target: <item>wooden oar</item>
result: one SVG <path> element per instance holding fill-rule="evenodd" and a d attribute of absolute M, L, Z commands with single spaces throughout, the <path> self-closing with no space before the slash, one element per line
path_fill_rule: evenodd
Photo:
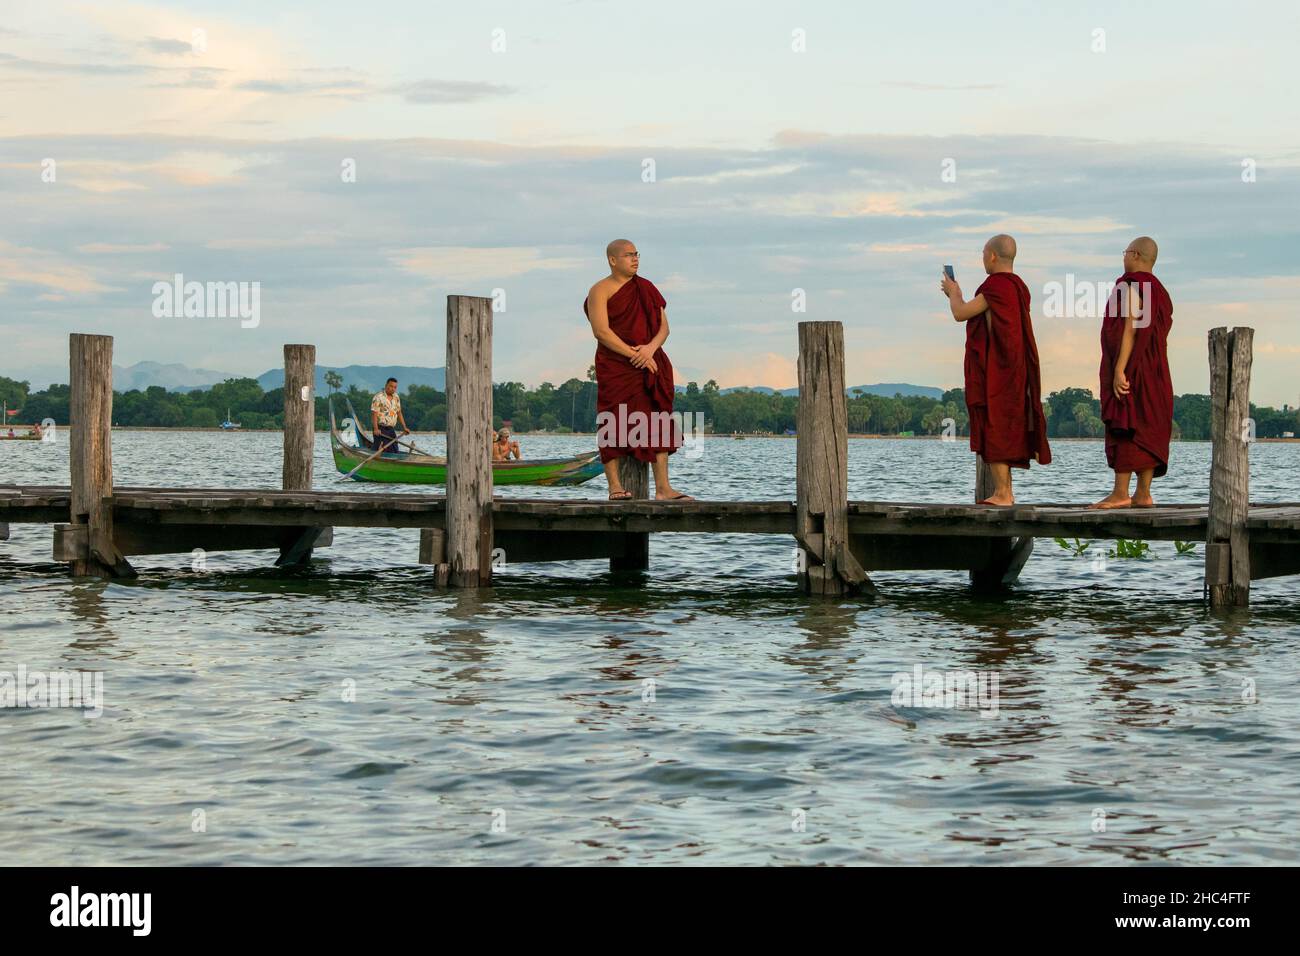
<path fill-rule="evenodd" d="M 377 450 L 361 462 L 347 474 L 340 477 L 340 481 L 345 480 L 350 478 L 366 464 L 378 456 L 396 440 L 394 439 L 389 439 Z"/>
<path fill-rule="evenodd" d="M 390 439 L 390 443 L 395 440 L 397 444 L 404 446 L 421 455 L 424 455 L 431 458 L 432 456 L 408 442 L 402 441 L 399 439 Z"/>
<path fill-rule="evenodd" d="M 397 444 L 404 446 L 419 454 L 431 457 L 428 453 L 418 448 L 411 443 L 395 439 L 388 439 L 388 444 L 392 444 L 395 440 Z M 353 425 L 359 440 L 365 440 L 359 429 L 353 419 Z M 408 431 L 406 434 L 410 434 Z"/>
<path fill-rule="evenodd" d="M 418 448 L 411 443 L 403 441 L 399 439 L 389 439 L 385 446 L 386 447 L 394 442 L 398 444 L 406 447 L 420 455 L 424 455 L 428 457 L 434 457 Z M 358 440 L 364 440 L 364 436 L 361 436 L 358 429 Z"/>

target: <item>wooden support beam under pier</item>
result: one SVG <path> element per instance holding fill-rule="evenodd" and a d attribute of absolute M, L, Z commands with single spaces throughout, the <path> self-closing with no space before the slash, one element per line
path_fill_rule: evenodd
<path fill-rule="evenodd" d="M 121 554 L 139 554 L 288 546 L 300 528 L 383 527 L 421 529 L 421 562 L 445 564 L 446 498 L 438 495 L 388 493 L 270 492 L 258 489 L 117 489 L 108 504 Z M 994 555 L 988 543 L 1009 537 L 1205 541 L 1209 522 L 1207 505 L 1184 504 L 1101 512 L 1078 505 L 1020 505 L 1002 510 L 985 506 L 856 501 L 846 504 L 848 548 L 864 571 L 941 567 L 971 570 L 987 566 Z M 504 548 L 507 562 L 616 557 L 632 538 L 653 533 L 757 534 L 795 535 L 798 507 L 791 501 L 713 502 L 495 499 L 491 503 L 494 548 Z M 1300 503 L 1251 505 L 1246 518 L 1254 578 L 1293 573 L 1300 560 Z M 67 487 L 0 487 L 0 521 L 11 523 L 66 523 L 71 510 Z"/>

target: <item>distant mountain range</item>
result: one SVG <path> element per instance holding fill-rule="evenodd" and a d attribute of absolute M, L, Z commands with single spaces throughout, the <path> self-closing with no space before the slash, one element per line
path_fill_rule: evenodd
<path fill-rule="evenodd" d="M 128 367 L 113 366 L 113 386 L 116 391 L 144 390 L 153 386 L 161 386 L 168 390 L 185 392 L 212 386 L 235 376 L 229 373 L 199 368 L 190 368 L 182 364 L 165 364 L 149 361 L 142 361 Z"/>
<path fill-rule="evenodd" d="M 170 391 L 185 392 L 208 388 L 230 379 L 246 377 L 237 374 L 172 364 L 143 361 L 127 367 L 113 366 L 113 386 L 116 391 L 143 390 L 153 386 L 162 386 Z M 445 386 L 445 368 L 351 365 L 344 367 L 316 366 L 316 389 L 321 395 L 329 391 L 323 375 L 330 370 L 342 375 L 344 390 L 353 385 L 368 391 L 380 391 L 389 376 L 397 377 L 403 390 L 410 385 L 426 385 L 442 390 Z M 284 374 L 282 367 L 258 375 L 256 381 L 266 391 L 282 387 Z"/>
<path fill-rule="evenodd" d="M 233 378 L 246 377 L 231 373 L 173 364 L 143 361 L 127 367 L 113 366 L 113 386 L 116 391 L 143 390 L 153 386 L 161 386 L 171 391 L 185 392 L 207 388 Z M 321 395 L 329 391 L 323 375 L 328 371 L 336 371 L 342 376 L 344 389 L 354 385 L 366 391 L 380 391 L 389 376 L 397 377 L 402 391 L 411 385 L 431 386 L 440 390 L 445 388 L 445 367 L 349 365 L 344 367 L 316 366 L 316 389 Z M 848 395 L 869 394 L 887 397 L 902 396 L 919 396 L 940 399 L 945 391 L 936 387 L 899 383 L 879 383 L 848 387 Z M 265 391 L 283 386 L 283 368 L 276 368 L 257 376 L 256 380 Z M 775 389 L 766 386 L 727 387 L 720 391 L 725 394 L 746 389 L 765 394 L 798 395 L 798 388 Z M 66 384 L 66 372 L 57 379 Z M 686 387 L 678 385 L 677 392 L 684 392 Z M 34 383 L 35 389 L 45 386 Z M 50 381 L 57 380 L 51 373 Z"/>
<path fill-rule="evenodd" d="M 412 385 L 428 386 L 441 390 L 445 388 L 445 367 L 436 368 L 397 366 L 372 366 L 352 365 L 344 367 L 318 366 L 316 368 L 316 389 L 319 394 L 326 394 L 328 390 L 324 377 L 327 371 L 337 371 L 342 377 L 344 391 L 354 385 L 363 390 L 376 392 L 382 389 L 389 377 L 397 377 L 401 391 Z M 283 386 L 284 372 L 282 367 L 268 371 L 257 377 L 258 384 L 267 391 Z"/>
<path fill-rule="evenodd" d="M 868 394 L 891 398 L 900 395 L 907 397 L 918 396 L 932 398 L 937 400 L 942 398 L 944 390 L 936 387 L 915 385 L 904 383 L 878 383 L 878 384 L 851 386 L 845 390 L 850 396 Z M 724 394 L 742 390 L 746 390 L 767 394 L 779 394 L 789 396 L 798 395 L 798 387 L 777 390 L 766 386 L 750 386 L 748 387 L 732 387 L 719 390 Z M 678 386 L 677 391 L 685 391 L 684 387 Z"/>

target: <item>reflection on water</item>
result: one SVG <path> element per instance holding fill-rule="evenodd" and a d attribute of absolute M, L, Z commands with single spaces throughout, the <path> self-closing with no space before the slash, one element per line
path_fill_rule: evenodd
<path fill-rule="evenodd" d="M 0 802 L 0 853 L 13 864 L 41 863 L 71 853 L 88 863 L 888 863 L 1279 863 L 1296 861 L 1297 611 L 1294 578 L 1255 582 L 1251 609 L 1210 613 L 1201 602 L 1201 559 L 1156 542 L 1154 559 L 1094 564 L 1041 541 L 1014 594 L 976 599 L 959 571 L 879 573 L 876 599 L 807 600 L 795 592 L 788 539 L 691 535 L 654 538 L 648 575 L 613 578 L 601 562 L 508 567 L 482 592 L 438 591 L 417 558 L 415 531 L 343 528 L 305 571 L 275 570 L 272 552 L 209 554 L 207 572 L 192 572 L 188 555 L 140 557 L 141 578 L 128 582 L 70 581 L 49 559 L 50 529 L 19 525 L 0 547 L 0 668 L 102 670 L 106 712 L 96 720 L 65 709 L 0 709 L 10 775 Z M 119 484 L 276 485 L 278 435 L 187 435 L 188 461 L 173 453 L 175 435 L 114 434 Z M 966 501 L 973 467 L 963 447 L 934 442 L 852 441 L 853 496 Z M 707 444 L 704 458 L 680 463 L 683 488 L 719 498 L 789 498 L 793 493 L 793 441 Z M 890 679 L 913 668 L 997 673 L 998 716 L 984 719 L 975 709 L 893 706 Z M 1057 464 L 1031 473 L 1019 488 L 1025 500 L 1086 500 L 1107 490 L 1096 443 L 1060 443 Z M 1252 487 L 1256 500 L 1299 500 L 1300 446 L 1252 448 Z M 1209 446 L 1178 446 L 1164 500 L 1203 500 Z M 66 482 L 66 458 L 41 446 L 4 459 L 4 480 Z M 588 438 L 524 439 L 542 455 L 580 452 Z M 603 494 L 603 482 L 574 489 L 521 489 L 523 495 L 578 498 Z M 318 446 L 317 487 L 335 486 L 324 445 Z M 207 830 L 195 832 L 193 811 L 203 809 Z"/>

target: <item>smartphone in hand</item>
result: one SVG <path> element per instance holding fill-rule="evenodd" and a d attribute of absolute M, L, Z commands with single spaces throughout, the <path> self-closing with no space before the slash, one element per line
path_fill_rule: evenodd
<path fill-rule="evenodd" d="M 945 274 L 949 280 L 955 281 L 955 275 L 953 266 L 949 264 L 944 264 L 943 269 Z"/>

